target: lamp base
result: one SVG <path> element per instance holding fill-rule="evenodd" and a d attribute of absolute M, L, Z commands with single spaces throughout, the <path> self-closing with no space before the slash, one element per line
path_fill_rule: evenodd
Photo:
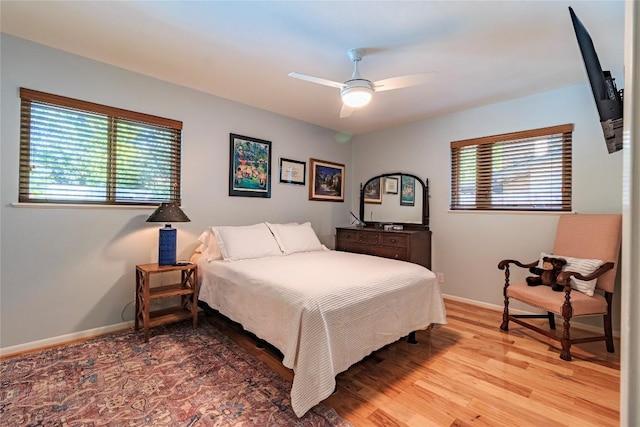
<path fill-rule="evenodd" d="M 176 262 L 176 252 L 177 230 L 172 228 L 170 224 L 166 224 L 164 228 L 159 229 L 159 245 L 158 264 L 162 266 L 167 265 L 174 265 Z"/>

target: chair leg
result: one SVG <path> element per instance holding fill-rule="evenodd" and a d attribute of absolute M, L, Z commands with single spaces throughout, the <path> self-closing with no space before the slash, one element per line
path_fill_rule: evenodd
<path fill-rule="evenodd" d="M 566 361 L 571 361 L 571 355 L 570 353 L 571 343 L 569 330 L 570 326 L 570 319 L 565 318 L 563 323 L 564 327 L 563 331 L 563 335 L 561 339 L 561 343 L 562 349 L 560 354 L 560 358 Z"/>
<path fill-rule="evenodd" d="M 555 318 L 555 314 L 552 312 L 547 312 L 549 324 L 550 329 L 554 330 L 556 329 Z"/>
<path fill-rule="evenodd" d="M 560 358 L 566 361 L 571 361 L 571 357 L 570 350 L 571 346 L 570 331 L 570 321 L 573 314 L 573 310 L 570 301 L 569 291 L 565 291 L 565 301 L 562 307 L 563 327 L 563 331 L 562 336 L 560 340 L 562 348 L 560 355 Z"/>
<path fill-rule="evenodd" d="M 509 310 L 508 308 L 509 304 L 509 300 L 507 296 L 506 295 L 504 299 L 504 303 L 503 320 L 500 329 L 504 331 L 508 331 L 509 321 Z"/>
<path fill-rule="evenodd" d="M 609 353 L 614 353 L 614 345 L 612 329 L 611 314 L 604 314 L 604 330 L 605 334 L 606 348 Z"/>

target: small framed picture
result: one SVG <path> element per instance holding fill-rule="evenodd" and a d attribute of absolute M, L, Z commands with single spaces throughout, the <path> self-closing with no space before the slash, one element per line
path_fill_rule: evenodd
<path fill-rule="evenodd" d="M 384 180 L 384 193 L 387 194 L 398 194 L 398 178 L 392 177 L 386 177 Z"/>
<path fill-rule="evenodd" d="M 255 138 L 234 134 L 230 134 L 230 155 L 229 178 L 229 196 L 237 196 L 270 198 L 271 182 L 271 142 Z"/>
<path fill-rule="evenodd" d="M 309 200 L 344 202 L 344 181 L 345 165 L 311 158 L 310 161 L 310 173 Z"/>
<path fill-rule="evenodd" d="M 401 178 L 401 185 L 400 206 L 415 206 L 415 179 L 409 176 L 403 175 Z"/>
<path fill-rule="evenodd" d="M 364 203 L 375 204 L 381 204 L 382 202 L 381 185 L 380 187 L 381 178 L 377 178 L 367 184 L 363 191 L 364 195 Z"/>
<path fill-rule="evenodd" d="M 306 162 L 302 161 L 293 160 L 284 158 L 280 158 L 280 175 L 279 182 L 288 184 L 305 185 L 306 175 Z"/>

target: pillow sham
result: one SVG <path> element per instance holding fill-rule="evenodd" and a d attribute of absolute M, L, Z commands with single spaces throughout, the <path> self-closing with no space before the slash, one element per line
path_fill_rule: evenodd
<path fill-rule="evenodd" d="M 324 247 L 311 226 L 310 221 L 302 224 L 276 224 L 266 223 L 273 235 L 283 253 L 287 255 L 299 252 L 306 252 L 323 250 Z"/>
<path fill-rule="evenodd" d="M 584 259 L 554 254 L 548 254 L 543 252 L 540 256 L 538 267 L 542 268 L 542 259 L 546 256 L 566 259 L 567 263 L 562 269 L 562 271 L 572 271 L 577 272 L 584 276 L 588 275 L 592 273 L 605 263 L 601 260 L 593 259 Z M 587 295 L 594 296 L 597 279 L 595 279 L 588 281 L 578 279 L 572 276 L 570 280 L 571 287 Z"/>
<path fill-rule="evenodd" d="M 245 226 L 217 226 L 211 227 L 216 238 L 223 258 L 226 261 L 259 258 L 271 256 L 281 256 L 282 252 L 272 233 L 265 223 L 260 223 L 255 225 Z"/>
<path fill-rule="evenodd" d="M 223 259 L 216 237 L 213 232 L 212 227 L 210 227 L 202 233 L 197 240 L 201 243 L 200 251 L 205 260 L 210 261 Z"/>

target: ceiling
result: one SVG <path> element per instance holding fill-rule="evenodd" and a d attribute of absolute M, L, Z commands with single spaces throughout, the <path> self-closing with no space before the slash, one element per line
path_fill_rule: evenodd
<path fill-rule="evenodd" d="M 261 1 L 1 1 L 0 10 L 2 32 L 174 83 L 348 134 L 361 134 L 432 117 L 588 81 L 572 27 L 567 6 L 571 6 L 592 36 L 603 69 L 610 70 L 622 88 L 624 48 L 624 1 L 602 1 L 379 1 Z M 376 93 L 369 105 L 357 110 L 348 118 L 339 119 L 341 104 L 339 90 L 288 77 L 290 71 L 342 82 L 350 77 L 354 66 L 346 54 L 350 48 L 365 48 L 367 53 L 360 64 L 361 76 L 372 81 L 408 74 L 436 71 L 436 79 L 420 86 Z"/>

